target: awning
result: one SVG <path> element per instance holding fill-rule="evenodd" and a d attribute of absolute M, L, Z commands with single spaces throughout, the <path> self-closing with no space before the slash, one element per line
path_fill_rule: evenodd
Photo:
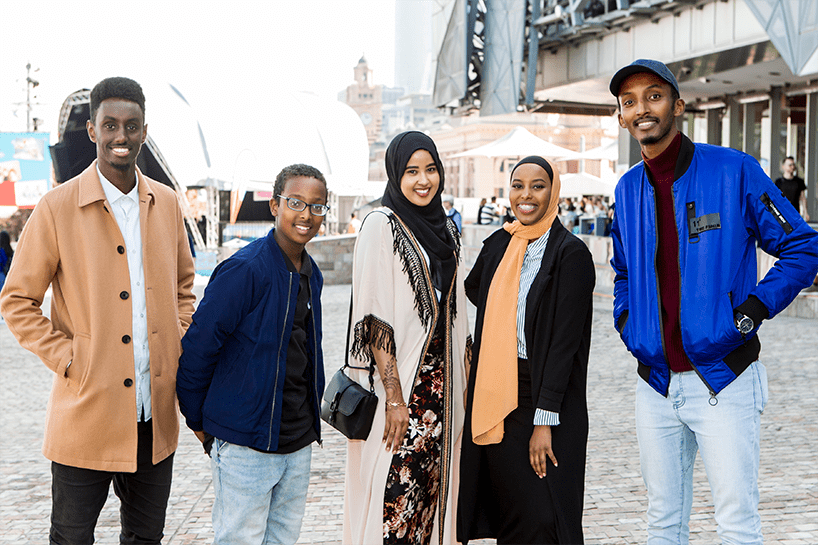
<path fill-rule="evenodd" d="M 546 141 L 536 136 L 521 126 L 517 126 L 501 138 L 477 148 L 456 154 L 450 157 L 523 157 L 533 155 L 559 160 L 571 160 L 579 158 L 579 153 Z"/>
<path fill-rule="evenodd" d="M 585 195 L 613 196 L 616 184 L 602 179 L 586 172 L 581 173 L 575 173 L 561 174 L 560 178 L 561 184 L 560 197 L 581 197 Z"/>

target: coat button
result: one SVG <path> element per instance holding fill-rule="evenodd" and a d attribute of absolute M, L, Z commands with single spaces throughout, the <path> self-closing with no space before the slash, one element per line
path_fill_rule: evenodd
<path fill-rule="evenodd" d="M 126 291 L 122 291 L 120 294 L 120 298 L 124 300 L 128 299 L 129 295 L 130 294 Z"/>
<path fill-rule="evenodd" d="M 125 344 L 127 344 L 131 342 L 131 337 L 128 335 L 124 335 L 122 338 L 122 342 Z"/>
<path fill-rule="evenodd" d="M 126 251 L 124 246 L 120 245 L 117 248 L 118 253 L 120 254 L 124 254 L 125 252 Z"/>
<path fill-rule="evenodd" d="M 131 387 L 133 383 L 133 380 L 129 378 L 128 378 L 124 380 L 124 386 L 129 387 Z"/>

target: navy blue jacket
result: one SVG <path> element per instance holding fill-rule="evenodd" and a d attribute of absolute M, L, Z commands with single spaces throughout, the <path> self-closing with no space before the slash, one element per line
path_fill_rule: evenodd
<path fill-rule="evenodd" d="M 266 237 L 254 241 L 217 266 L 212 275 L 202 300 L 193 316 L 193 322 L 182 340 L 183 351 L 177 374 L 177 393 L 181 411 L 192 430 L 206 432 L 227 442 L 268 451 L 277 451 L 280 430 L 287 350 L 293 325 L 300 274 L 289 272 L 284 257 L 270 230 Z M 312 272 L 310 279 L 310 311 L 307 324 L 307 350 L 311 363 L 312 405 L 316 431 L 320 439 L 319 403 L 323 393 L 324 381 L 321 328 L 321 294 L 323 278 L 315 262 L 311 258 Z"/>
<path fill-rule="evenodd" d="M 732 149 L 703 144 L 693 144 L 684 135 L 672 190 L 679 245 L 680 317 L 683 348 L 694 368 L 714 395 L 728 385 L 758 356 L 760 345 L 756 334 L 761 319 L 774 316 L 787 307 L 801 290 L 812 282 L 818 269 L 818 234 L 806 224 L 752 157 Z M 639 374 L 658 392 L 666 396 L 670 374 L 663 346 L 661 307 L 656 266 L 658 238 L 655 191 L 647 176 L 644 164 L 640 162 L 623 175 L 616 188 L 616 208 L 612 227 L 614 283 L 614 323 L 628 349 L 640 361 Z M 779 259 L 761 281 L 757 281 L 756 245 Z M 738 307 L 755 320 L 756 328 L 744 339 L 735 326 L 734 310 Z"/>

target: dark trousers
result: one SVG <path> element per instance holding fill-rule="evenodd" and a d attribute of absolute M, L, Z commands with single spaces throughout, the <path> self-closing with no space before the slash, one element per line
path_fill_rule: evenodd
<path fill-rule="evenodd" d="M 558 544 L 557 523 L 552 499 L 547 481 L 538 477 L 531 466 L 529 454 L 529 443 L 534 427 L 533 421 L 535 412 L 531 398 L 531 383 L 528 361 L 518 358 L 518 407 L 505 418 L 503 439 L 500 443 L 484 446 L 492 489 L 498 511 L 497 544 Z"/>
<path fill-rule="evenodd" d="M 155 465 L 151 464 L 152 448 L 152 422 L 138 422 L 137 472 L 131 473 L 98 471 L 52 463 L 52 506 L 50 540 L 50 545 L 84 545 L 94 543 L 94 531 L 100 512 L 107 498 L 110 485 L 113 480 L 114 491 L 121 501 L 120 516 L 121 527 L 120 544 L 160 544 L 163 534 L 166 508 L 171 487 L 173 464 L 173 455 Z"/>

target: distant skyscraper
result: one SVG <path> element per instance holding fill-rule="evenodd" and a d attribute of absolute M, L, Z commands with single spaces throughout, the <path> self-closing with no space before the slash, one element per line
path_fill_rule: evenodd
<path fill-rule="evenodd" d="M 431 94 L 432 90 L 434 65 L 432 33 L 432 16 L 435 0 L 395 0 L 395 87 L 402 87 L 407 94 Z"/>

